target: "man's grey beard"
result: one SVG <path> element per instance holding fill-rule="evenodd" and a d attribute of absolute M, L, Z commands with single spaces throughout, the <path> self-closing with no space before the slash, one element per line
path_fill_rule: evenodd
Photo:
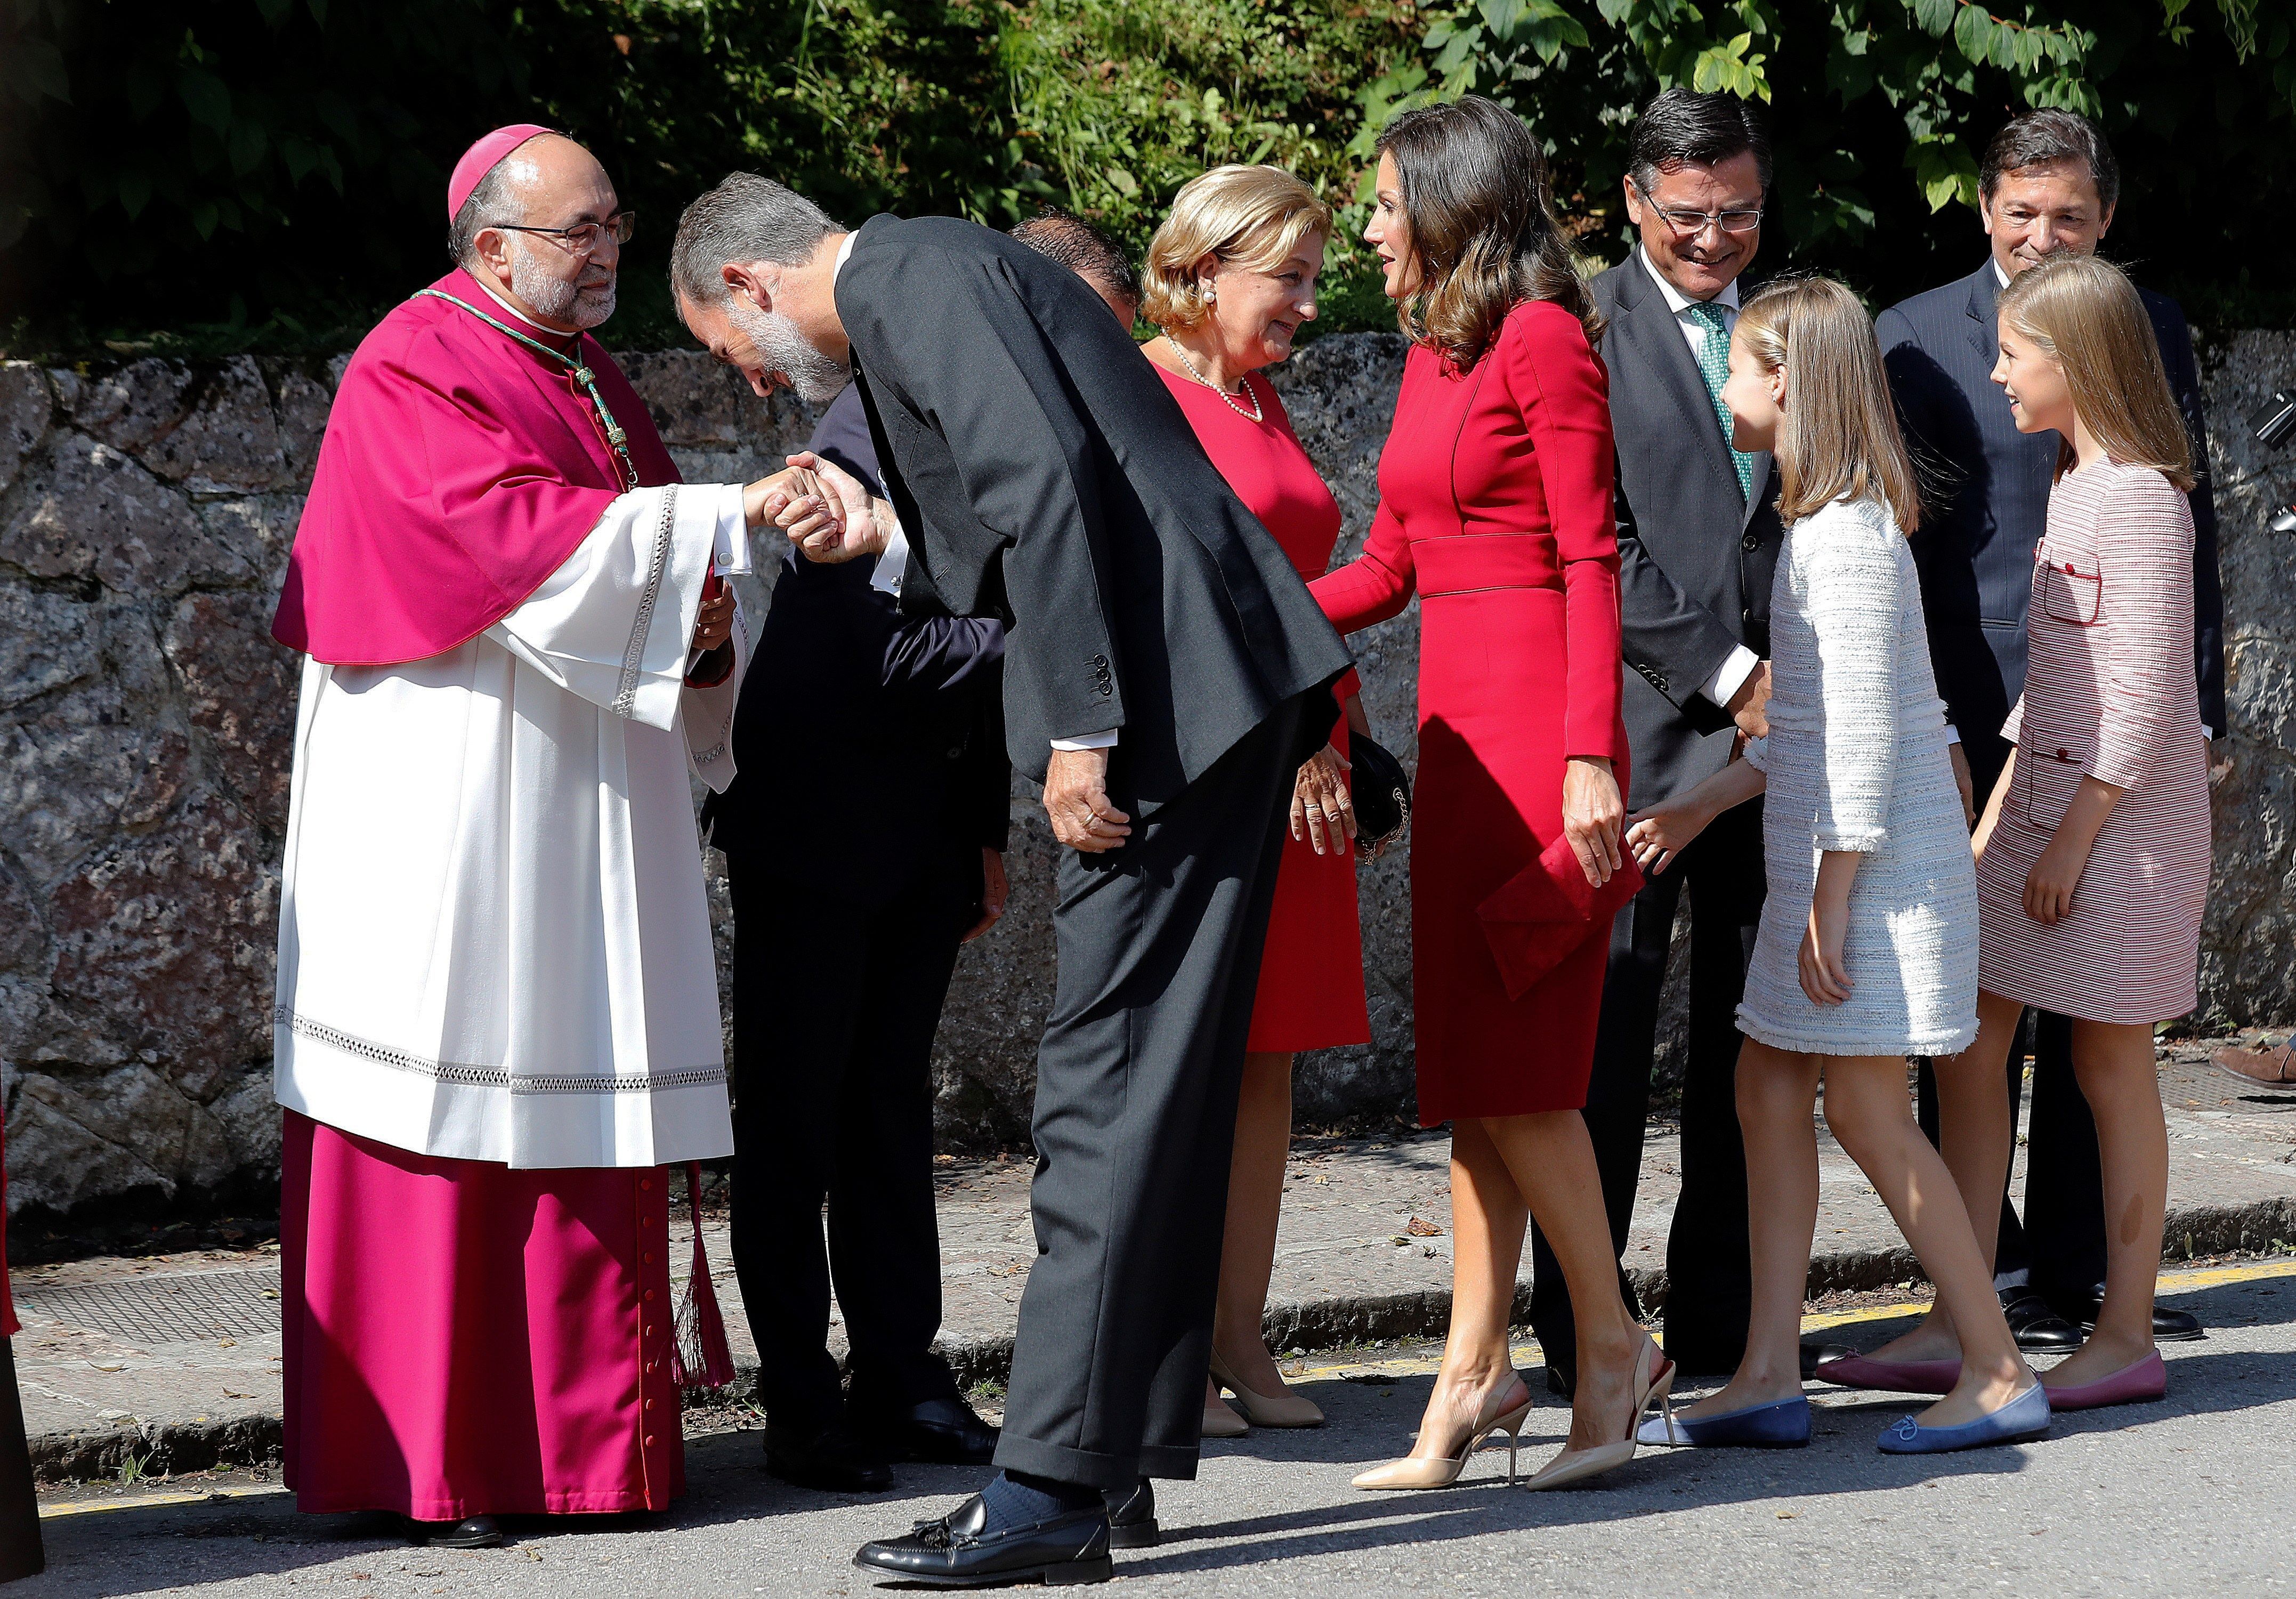
<path fill-rule="evenodd" d="M 807 340 L 796 323 L 784 314 L 764 311 L 734 295 L 725 302 L 728 318 L 751 346 L 761 366 L 769 373 L 779 373 L 809 406 L 820 407 L 833 400 L 851 380 L 849 363 L 825 353 Z"/>
<path fill-rule="evenodd" d="M 545 273 L 533 260 L 523 245 L 511 252 L 512 289 L 516 297 L 542 318 L 586 330 L 594 328 L 611 318 L 616 308 L 618 283 L 616 275 L 609 271 L 602 283 L 570 283 Z M 586 264 L 584 277 L 594 275 Z"/>

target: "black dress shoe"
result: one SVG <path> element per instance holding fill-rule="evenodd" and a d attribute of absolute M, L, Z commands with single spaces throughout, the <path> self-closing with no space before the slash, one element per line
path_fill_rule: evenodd
<path fill-rule="evenodd" d="M 2196 1316 L 2187 1312 L 2167 1308 L 2155 1303 L 2152 1318 L 2152 1336 L 2155 1342 L 2202 1341 L 2207 1337 L 2204 1326 Z M 2102 1308 L 2102 1295 L 2075 1307 L 2083 1334 L 2094 1332 L 2096 1318 Z"/>
<path fill-rule="evenodd" d="M 976 1494 L 945 1518 L 918 1523 L 911 1535 L 866 1544 L 855 1554 L 855 1566 L 930 1587 L 964 1587 L 1038 1582 L 1056 1586 L 1102 1582 L 1111 1577 L 1109 1518 L 1104 1504 L 1066 1512 L 1042 1521 L 989 1529 L 983 1498 Z"/>
<path fill-rule="evenodd" d="M 948 1397 L 932 1398 L 902 1408 L 855 1410 L 849 1406 L 849 1427 L 895 1460 L 953 1464 L 990 1464 L 998 1442 L 999 1431 L 983 1422 L 962 1398 Z"/>
<path fill-rule="evenodd" d="M 505 1543 L 504 1534 L 494 1517 L 488 1515 L 475 1515 L 454 1521 L 424 1521 L 408 1518 L 411 1541 L 433 1547 L 464 1549 L 496 1547 Z"/>
<path fill-rule="evenodd" d="M 812 1432 L 768 1422 L 765 1439 L 767 1472 L 794 1485 L 829 1492 L 873 1493 L 889 1490 L 894 1483 L 890 1466 L 841 1423 Z"/>
<path fill-rule="evenodd" d="M 2032 1353 L 2067 1354 L 2079 1348 L 2083 1340 L 2082 1331 L 2057 1313 L 2042 1295 L 2027 1286 L 2000 1290 L 1999 1296 L 2005 1320 L 2020 1350 Z"/>
<path fill-rule="evenodd" d="M 1132 1489 L 1107 1489 L 1103 1496 L 1108 1510 L 1109 1528 L 1108 1544 L 1111 1548 L 1134 1548 L 1155 1546 L 1161 1541 L 1152 1481 L 1144 1476 Z"/>

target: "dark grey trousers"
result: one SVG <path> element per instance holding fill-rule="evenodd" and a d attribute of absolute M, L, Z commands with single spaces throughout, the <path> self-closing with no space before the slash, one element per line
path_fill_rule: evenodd
<path fill-rule="evenodd" d="M 1062 849 L 1054 923 L 1059 966 L 1054 1010 L 1040 1046 L 1034 1125 L 1037 1162 L 1030 1199 L 1038 1251 L 1021 1303 L 998 1465 L 1098 1488 L 1127 1487 L 1142 1476 L 1194 1477 L 1241 1070 L 1302 725 L 1304 697 L 1284 705 L 1172 801 L 1139 822 L 1123 849 L 1094 857 Z"/>

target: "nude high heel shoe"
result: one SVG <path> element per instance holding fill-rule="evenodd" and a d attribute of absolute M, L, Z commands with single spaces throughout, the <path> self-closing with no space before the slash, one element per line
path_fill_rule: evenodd
<path fill-rule="evenodd" d="M 1655 1398 L 1667 1420 L 1669 1437 L 1674 1428 L 1670 1406 L 1670 1387 L 1676 1368 L 1647 1334 L 1636 1360 L 1633 1382 L 1636 1402 L 1627 1423 L 1623 1439 L 1581 1449 L 1566 1447 L 1524 1485 L 1530 1489 L 1551 1489 L 1576 1483 L 1628 1463 L 1635 1456 L 1643 1415 Z"/>
<path fill-rule="evenodd" d="M 1260 1394 L 1242 1385 L 1216 1351 L 1210 1357 L 1210 1374 L 1215 1382 L 1234 1396 L 1249 1425 L 1279 1429 L 1320 1428 L 1325 1418 L 1319 1406 L 1305 1398 L 1287 1391 L 1272 1396 Z"/>
<path fill-rule="evenodd" d="M 1508 1486 L 1515 1482 L 1520 1430 L 1533 1406 L 1528 1395 L 1520 1402 L 1503 1409 L 1496 1409 L 1515 1389 L 1517 1379 L 1511 1378 L 1484 1406 L 1463 1443 L 1450 1455 L 1435 1458 L 1409 1456 L 1384 1464 L 1354 1477 L 1351 1486 L 1362 1489 L 1430 1489 L 1447 1487 L 1457 1481 L 1470 1456 L 1481 1442 L 1494 1432 L 1505 1431 L 1509 1438 Z"/>

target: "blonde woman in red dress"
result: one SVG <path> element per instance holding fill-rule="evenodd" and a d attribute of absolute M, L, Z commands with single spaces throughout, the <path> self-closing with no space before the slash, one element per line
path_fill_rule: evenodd
<path fill-rule="evenodd" d="M 1532 1399 L 1512 1364 L 1507 1332 L 1526 1222 L 1535 1215 L 1566 1274 L 1576 1325 L 1579 1366 L 1568 1445 L 1530 1483 L 1556 1488 L 1632 1458 L 1642 1410 L 1666 1397 L 1673 1368 L 1624 1305 L 1595 1157 L 1584 1120 L 1611 917 L 1590 913 L 1559 963 L 1522 987 L 1505 975 L 1488 914 L 1515 891 L 1600 906 L 1614 876 L 1638 882 L 1620 855 L 1627 742 L 1620 713 L 1620 620 L 1608 379 L 1590 341 L 1591 302 L 1553 211 L 1539 145 L 1517 117 L 1491 101 L 1472 95 L 1399 116 L 1382 135 L 1373 220 L 1367 231 L 1413 342 L 1380 469 L 1381 505 L 1362 556 L 1310 586 L 1343 634 L 1371 626 L 1421 598 L 1419 769 L 1411 857 L 1416 1078 L 1423 1124 L 1453 1123 L 1454 1301 L 1444 1359 L 1412 1455 L 1357 1478 L 1362 1488 L 1438 1488 L 1456 1480 L 1477 1440 L 1495 1430 L 1517 1434 Z"/>
<path fill-rule="evenodd" d="M 1151 244 L 1144 272 L 1144 315 L 1163 331 L 1144 348 L 1216 467 L 1307 579 L 1325 571 L 1341 529 L 1340 508 L 1303 449 L 1263 368 L 1288 358 L 1300 329 L 1316 316 L 1316 286 L 1332 222 L 1331 210 L 1296 176 L 1272 167 L 1227 165 L 1184 185 Z M 1250 1426 L 1320 1426 L 1320 1407 L 1288 1390 L 1261 1334 L 1292 1123 L 1292 1067 L 1297 1051 L 1368 1043 L 1347 762 L 1349 730 L 1368 732 L 1352 673 L 1337 686 L 1331 742 L 1300 769 L 1259 978 L 1236 1121 L 1204 1423 L 1206 1436 L 1238 1436 Z"/>

